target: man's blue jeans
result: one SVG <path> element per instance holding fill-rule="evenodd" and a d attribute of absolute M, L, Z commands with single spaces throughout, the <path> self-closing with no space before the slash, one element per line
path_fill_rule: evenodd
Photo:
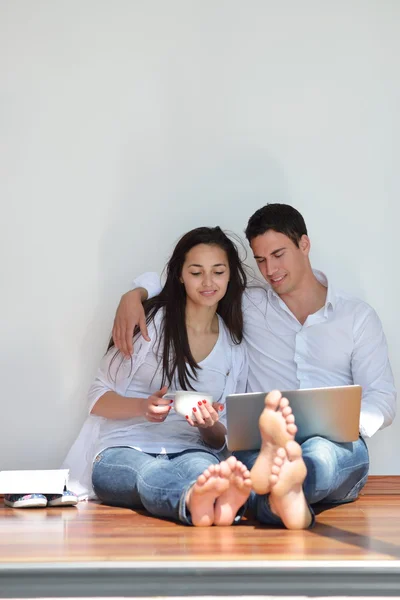
<path fill-rule="evenodd" d="M 193 485 L 200 474 L 209 466 L 220 462 L 216 456 L 207 451 L 195 450 L 189 450 L 171 455 L 163 454 L 157 455 L 149 454 L 127 447 L 110 447 L 98 454 L 94 461 L 92 475 L 92 482 L 95 493 L 102 502 L 112 505 L 131 508 L 144 508 L 153 515 L 164 518 L 173 519 L 188 524 L 192 524 L 190 515 L 186 508 L 185 498 L 188 490 Z"/>
<path fill-rule="evenodd" d="M 310 505 L 318 503 L 335 504 L 347 503 L 356 500 L 367 479 L 369 467 L 369 460 L 368 451 L 364 440 L 360 437 L 357 442 L 347 443 L 335 443 L 317 436 L 306 440 L 302 445 L 303 458 L 307 468 L 307 475 L 303 486 L 306 499 Z M 281 524 L 281 520 L 275 515 L 270 510 L 267 496 L 258 496 L 252 493 L 249 499 L 248 506 L 260 523 Z M 258 455 L 258 450 L 252 451 L 237 451 L 233 454 L 251 470 Z"/>

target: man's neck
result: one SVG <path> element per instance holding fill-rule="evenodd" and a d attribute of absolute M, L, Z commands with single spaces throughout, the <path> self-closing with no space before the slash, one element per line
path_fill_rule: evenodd
<path fill-rule="evenodd" d="M 327 289 L 315 276 L 311 270 L 301 281 L 301 285 L 291 292 L 287 294 L 282 294 L 280 297 L 300 323 L 304 324 L 308 316 L 314 314 L 326 304 Z"/>

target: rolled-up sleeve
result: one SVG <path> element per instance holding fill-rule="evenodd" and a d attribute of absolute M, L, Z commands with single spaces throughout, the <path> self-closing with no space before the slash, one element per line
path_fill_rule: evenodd
<path fill-rule="evenodd" d="M 124 395 L 129 384 L 133 368 L 137 357 L 136 353 L 130 358 L 124 358 L 122 354 L 113 346 L 102 359 L 95 378 L 88 392 L 88 410 L 89 414 L 98 400 L 107 392 L 112 391 Z"/>
<path fill-rule="evenodd" d="M 354 383 L 362 386 L 362 401 L 360 421 L 360 433 L 365 437 L 370 437 L 380 430 L 391 424 L 396 414 L 396 391 L 392 372 L 389 360 L 387 344 L 380 319 L 374 310 L 369 305 L 363 305 L 356 317 L 354 325 L 354 347 L 351 364 Z"/>

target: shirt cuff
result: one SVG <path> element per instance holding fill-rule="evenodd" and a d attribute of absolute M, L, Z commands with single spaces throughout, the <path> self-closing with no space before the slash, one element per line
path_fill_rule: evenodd
<path fill-rule="evenodd" d="M 132 289 L 140 287 L 146 289 L 148 293 L 148 298 L 152 298 L 159 294 L 162 290 L 160 277 L 158 273 L 152 272 L 148 272 L 141 275 L 134 279 Z"/>
<path fill-rule="evenodd" d="M 380 429 L 384 422 L 384 417 L 380 410 L 375 406 L 371 405 L 367 405 L 362 408 L 360 416 L 360 432 L 363 437 L 370 438 Z"/>

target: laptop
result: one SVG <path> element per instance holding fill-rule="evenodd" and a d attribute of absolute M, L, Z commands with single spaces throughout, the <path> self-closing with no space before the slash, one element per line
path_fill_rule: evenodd
<path fill-rule="evenodd" d="M 320 436 L 332 441 L 344 443 L 356 441 L 359 436 L 359 424 L 361 404 L 362 388 L 358 385 L 342 386 L 282 391 L 282 395 L 288 399 L 293 412 L 298 430 L 295 440 L 301 443 L 311 437 Z M 233 394 L 226 397 L 227 425 L 227 446 L 230 451 L 259 449 L 261 444 L 261 438 L 258 426 L 259 417 L 264 408 L 265 392 Z"/>

